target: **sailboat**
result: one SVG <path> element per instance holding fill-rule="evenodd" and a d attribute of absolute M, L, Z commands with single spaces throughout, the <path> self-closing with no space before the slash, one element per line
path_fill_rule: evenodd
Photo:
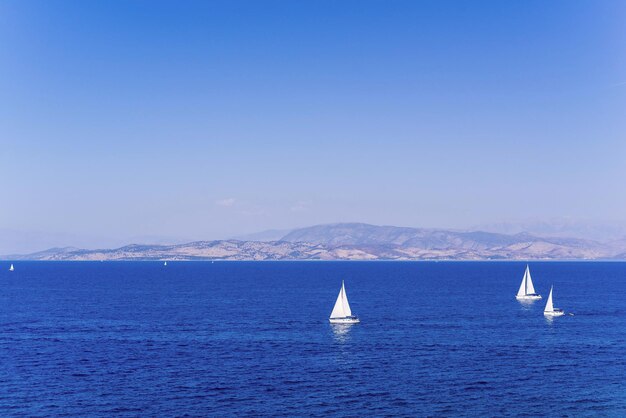
<path fill-rule="evenodd" d="M 549 295 L 544 311 L 544 315 L 547 316 L 551 317 L 555 317 L 564 315 L 564 311 L 562 309 L 556 308 L 553 307 L 553 296 L 552 298 L 553 291 L 553 287 L 552 285 Z"/>
<path fill-rule="evenodd" d="M 535 292 L 531 276 L 528 265 L 527 264 L 524 276 L 519 289 L 516 296 L 517 300 L 536 300 L 541 299 L 541 296 Z"/>
<path fill-rule="evenodd" d="M 14 271 L 14 267 L 13 264 L 11 264 L 9 270 L 9 271 L 13 272 L 11 271 Z"/>
<path fill-rule="evenodd" d="M 330 323 L 337 324 L 350 324 L 359 323 L 360 321 L 357 316 L 352 314 L 347 297 L 345 289 L 344 281 L 342 279 L 342 285 L 340 291 L 333 309 L 329 319 Z"/>
<path fill-rule="evenodd" d="M 167 261 L 165 261 L 163 265 L 166 266 L 167 266 Z"/>

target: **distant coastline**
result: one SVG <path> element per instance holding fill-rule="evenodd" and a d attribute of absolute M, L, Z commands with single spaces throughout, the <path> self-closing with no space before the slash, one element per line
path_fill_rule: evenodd
<path fill-rule="evenodd" d="M 73 261 L 151 261 L 162 260 L 195 261 L 427 261 L 505 261 L 528 260 L 561 261 L 618 261 L 626 259 L 626 239 L 604 242 L 577 238 L 555 237 L 540 237 L 525 233 L 510 235 L 479 231 L 460 231 L 382 226 L 357 223 L 340 223 L 315 226 L 288 231 L 281 239 L 269 241 L 231 240 L 198 241 L 184 244 L 170 245 L 149 245 L 133 244 L 113 249 L 54 248 L 30 254 L 6 255 L 0 258 L 10 260 Z"/>

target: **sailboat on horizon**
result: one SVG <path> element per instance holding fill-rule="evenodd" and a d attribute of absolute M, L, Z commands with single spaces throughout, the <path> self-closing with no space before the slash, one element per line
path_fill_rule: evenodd
<path fill-rule="evenodd" d="M 337 324 L 354 324 L 360 322 L 359 318 L 355 315 L 352 314 L 345 289 L 345 285 L 342 279 L 342 285 L 338 296 L 336 302 L 332 311 L 329 319 L 330 323 Z"/>
<path fill-rule="evenodd" d="M 538 294 L 535 291 L 530 272 L 528 264 L 527 265 L 521 284 L 516 296 L 516 299 L 524 301 L 538 300 L 543 298 Z"/>
<path fill-rule="evenodd" d="M 13 272 L 11 271 L 14 271 L 14 266 L 15 265 L 11 264 L 9 270 L 9 271 Z"/>
<path fill-rule="evenodd" d="M 553 303 L 553 286 L 551 286 L 551 288 L 544 312 L 544 316 L 555 317 L 564 315 L 564 311 L 563 310 L 558 308 L 554 308 Z"/>
<path fill-rule="evenodd" d="M 164 264 L 162 265 L 167 266 L 167 261 L 164 261 Z"/>

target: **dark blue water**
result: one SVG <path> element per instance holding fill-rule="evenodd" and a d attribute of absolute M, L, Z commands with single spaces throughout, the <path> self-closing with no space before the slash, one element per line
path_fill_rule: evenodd
<path fill-rule="evenodd" d="M 19 262 L 12 274 L 3 263 L 0 275 L 0 415 L 57 416 L 165 415 L 218 416 L 294 415 L 341 416 L 385 415 L 402 416 L 492 416 L 497 415 L 626 416 L 626 263 L 531 263 L 536 290 L 544 295 L 544 300 L 526 307 L 514 299 L 526 265 L 519 263 L 282 262 L 218 263 L 171 262 L 165 269 L 161 263 L 101 263 Z M 363 322 L 350 327 L 332 326 L 327 320 L 343 278 L 353 310 Z M 575 314 L 549 321 L 541 315 L 550 284 L 555 285 L 555 305 Z"/>

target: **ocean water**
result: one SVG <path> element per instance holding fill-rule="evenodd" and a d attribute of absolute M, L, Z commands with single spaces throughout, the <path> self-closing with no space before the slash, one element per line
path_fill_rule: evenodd
<path fill-rule="evenodd" d="M 578 262 L 534 262 L 530 264 L 535 286 L 545 299 L 527 306 L 514 299 L 526 264 L 514 262 L 172 262 L 166 267 L 156 262 L 17 262 L 12 274 L 2 262 L 0 274 L 0 415 L 29 416 L 367 416 L 626 416 L 626 263 Z M 352 326 L 333 326 L 327 322 L 343 278 L 353 311 L 363 322 Z M 574 314 L 549 321 L 541 315 L 549 288 L 554 283 L 554 305 Z"/>

